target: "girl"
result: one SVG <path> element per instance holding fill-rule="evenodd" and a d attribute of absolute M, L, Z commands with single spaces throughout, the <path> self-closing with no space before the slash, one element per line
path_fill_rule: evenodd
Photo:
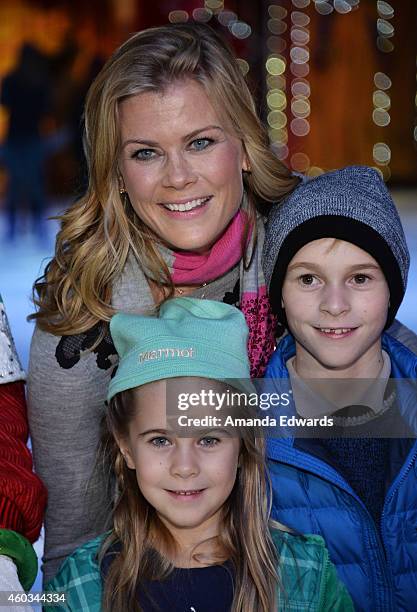
<path fill-rule="evenodd" d="M 188 389 L 193 384 L 194 398 L 208 381 L 214 393 L 226 392 L 225 376 L 235 379 L 234 386 L 241 388 L 243 379 L 249 378 L 249 363 L 246 356 L 247 328 L 243 314 L 234 307 L 218 302 L 179 298 L 164 303 L 157 319 L 117 313 L 110 323 L 111 333 L 119 355 L 119 367 L 110 385 L 107 421 L 110 433 L 110 445 L 119 493 L 113 516 L 113 526 L 109 533 L 84 545 L 66 560 L 47 590 L 66 593 L 66 610 L 105 610 L 203 612 L 270 612 L 275 610 L 352 611 L 350 598 L 338 580 L 321 538 L 290 535 L 268 524 L 268 502 L 262 441 L 251 427 L 242 427 L 238 433 L 222 426 L 222 419 L 214 404 L 202 412 L 203 394 L 199 404 L 191 401 L 200 417 L 218 415 L 215 427 L 186 430 L 178 428 L 178 397 L 173 389 Z"/>

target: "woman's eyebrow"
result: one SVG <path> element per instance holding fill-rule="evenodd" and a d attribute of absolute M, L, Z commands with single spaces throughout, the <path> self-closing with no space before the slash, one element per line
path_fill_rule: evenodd
<path fill-rule="evenodd" d="M 123 142 L 122 146 L 123 148 L 130 144 L 140 144 L 152 147 L 156 147 L 159 146 L 159 142 L 145 139 L 136 138 L 134 139 L 129 139 Z M 186 141 L 192 138 L 198 134 L 205 131 L 215 129 L 224 132 L 223 128 L 219 126 L 215 125 L 208 125 L 197 129 L 185 135 L 182 140 Z"/>

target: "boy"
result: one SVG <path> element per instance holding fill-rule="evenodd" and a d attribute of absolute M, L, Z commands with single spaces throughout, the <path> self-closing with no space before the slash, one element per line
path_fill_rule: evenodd
<path fill-rule="evenodd" d="M 294 393 L 297 414 L 313 418 L 328 413 L 343 428 L 344 436 L 330 437 L 328 433 L 320 439 L 286 437 L 269 440 L 267 452 L 273 488 L 273 518 L 301 532 L 322 534 L 341 578 L 347 586 L 358 610 L 374 611 L 417 610 L 417 448 L 413 424 L 415 400 L 407 401 L 408 416 L 402 401 L 404 385 L 395 386 L 390 378 L 416 379 L 417 357 L 411 351 L 384 331 L 391 325 L 405 292 L 409 265 L 409 255 L 400 219 L 388 191 L 376 171 L 365 167 L 351 167 L 323 175 L 300 185 L 269 218 L 264 253 L 265 273 L 274 312 L 291 333 L 280 342 L 270 362 L 265 376 L 276 379 L 289 379 L 292 389 L 306 388 L 307 379 L 326 379 L 321 388 L 337 379 L 372 379 L 376 382 L 366 402 L 354 401 L 347 404 L 330 397 L 323 398 L 310 388 L 299 403 Z M 404 437 L 393 437 L 391 426 L 397 426 Z"/>

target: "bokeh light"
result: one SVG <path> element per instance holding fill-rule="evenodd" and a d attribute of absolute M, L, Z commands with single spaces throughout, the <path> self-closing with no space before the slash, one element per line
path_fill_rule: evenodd
<path fill-rule="evenodd" d="M 292 74 L 296 77 L 302 77 L 300 78 L 306 77 L 309 73 L 309 66 L 307 63 L 303 64 L 297 64 L 292 62 L 290 66 L 290 70 Z"/>
<path fill-rule="evenodd" d="M 377 21 L 377 29 L 380 35 L 387 38 L 392 37 L 394 34 L 394 26 L 384 19 L 379 18 Z"/>
<path fill-rule="evenodd" d="M 391 19 L 394 15 L 394 9 L 388 2 L 384 1 L 378 0 L 377 5 L 377 10 L 379 14 L 382 18 L 389 19 Z"/>
<path fill-rule="evenodd" d="M 307 30 L 303 28 L 304 29 L 297 27 L 293 27 L 291 30 L 291 38 L 292 42 L 296 45 L 304 45 L 308 44 L 309 40 L 309 34 Z"/>
<path fill-rule="evenodd" d="M 308 15 L 299 11 L 293 11 L 291 14 L 291 19 L 292 23 L 296 26 L 302 27 L 306 27 L 310 22 L 310 19 Z"/>
<path fill-rule="evenodd" d="M 187 12 L 188 11 L 180 10 L 174 10 L 169 13 L 168 18 L 171 23 L 184 23 L 188 21 L 189 20 L 189 16 Z"/>
<path fill-rule="evenodd" d="M 380 108 L 376 108 L 373 112 L 372 118 L 373 118 L 374 123 L 380 127 L 385 127 L 389 125 L 390 121 L 390 117 L 389 113 L 385 110 Z"/>
<path fill-rule="evenodd" d="M 270 5 L 268 8 L 268 12 L 270 16 L 270 17 L 278 19 L 284 19 L 287 15 L 287 11 L 284 7 L 276 5 Z"/>
<path fill-rule="evenodd" d="M 270 127 L 274 129 L 281 129 L 285 127 L 287 123 L 287 119 L 286 115 L 283 111 L 273 110 L 268 113 L 267 120 Z"/>
<path fill-rule="evenodd" d="M 387 110 L 389 109 L 391 105 L 391 101 L 389 95 L 388 96 L 385 92 L 378 90 L 373 93 L 373 102 L 375 107 L 385 109 L 383 110 Z"/>
<path fill-rule="evenodd" d="M 285 144 L 279 143 L 277 142 L 272 144 L 272 149 L 279 160 L 283 161 L 284 160 L 288 158 L 289 152 L 288 146 Z"/>
<path fill-rule="evenodd" d="M 271 142 L 277 142 L 283 144 L 287 144 L 288 140 L 288 132 L 286 128 L 277 129 L 273 128 L 270 128 L 268 132 Z"/>
<path fill-rule="evenodd" d="M 233 23 L 230 25 L 229 23 L 229 28 L 231 32 L 235 37 L 239 39 L 243 39 L 247 38 L 251 35 L 252 31 L 251 27 L 246 23 L 242 21 L 238 21 Z"/>
<path fill-rule="evenodd" d="M 213 11 L 217 11 L 223 9 L 224 5 L 224 4 L 223 0 L 205 0 L 205 8 L 210 9 Z"/>
<path fill-rule="evenodd" d="M 333 5 L 325 1 L 327 0 L 320 0 L 315 2 L 315 8 L 318 13 L 322 15 L 328 15 L 333 12 Z"/>
<path fill-rule="evenodd" d="M 391 151 L 389 146 L 386 143 L 380 142 L 374 145 L 373 150 L 373 158 L 375 162 L 379 165 L 385 165 L 390 163 L 391 157 Z"/>
<path fill-rule="evenodd" d="M 232 22 L 236 22 L 238 20 L 237 16 L 234 12 L 227 10 L 223 10 L 217 14 L 217 18 L 220 23 L 224 26 L 229 26 Z"/>
<path fill-rule="evenodd" d="M 324 173 L 324 169 L 321 168 L 316 166 L 311 166 L 308 170 L 306 174 L 310 177 L 314 178 L 315 177 L 322 175 Z"/>
<path fill-rule="evenodd" d="M 306 172 L 310 165 L 310 159 L 306 154 L 301 152 L 297 152 L 292 155 L 290 159 L 290 163 L 293 170 L 300 172 Z"/>
<path fill-rule="evenodd" d="M 292 4 L 297 8 L 301 9 L 305 8 L 310 5 L 310 0 L 292 0 Z"/>
<path fill-rule="evenodd" d="M 376 72 L 374 76 L 374 83 L 377 88 L 381 90 L 388 90 L 392 86 L 392 82 L 391 80 L 385 73 L 381 72 Z"/>
<path fill-rule="evenodd" d="M 305 119 L 301 118 L 296 118 L 292 120 L 290 124 L 290 128 L 292 132 L 295 136 L 302 137 L 306 136 L 309 132 L 310 130 L 310 126 L 309 122 Z"/>
<path fill-rule="evenodd" d="M 193 20 L 205 23 L 209 22 L 213 15 L 213 14 L 212 10 L 205 8 L 197 8 L 193 10 Z"/>
<path fill-rule="evenodd" d="M 270 18 L 267 23 L 267 26 L 269 30 L 272 34 L 279 35 L 283 34 L 287 29 L 287 24 L 283 21 L 280 19 Z"/>
<path fill-rule="evenodd" d="M 301 47 L 297 46 L 293 46 L 291 49 L 290 54 L 291 59 L 293 63 L 298 64 L 304 64 L 308 62 L 309 60 L 309 53 L 308 49 Z"/>
<path fill-rule="evenodd" d="M 305 118 L 310 115 L 310 104 L 308 99 L 304 97 L 297 97 L 292 100 L 291 104 L 291 108 L 292 114 L 296 117 Z"/>
<path fill-rule="evenodd" d="M 299 96 L 304 96 L 308 98 L 309 97 L 311 92 L 309 82 L 305 79 L 300 79 L 294 79 L 291 85 L 291 90 L 292 94 L 294 97 Z"/>
<path fill-rule="evenodd" d="M 337 12 L 341 14 L 345 14 L 349 13 L 352 9 L 352 7 L 348 1 L 344 0 L 334 0 L 334 7 Z"/>
<path fill-rule="evenodd" d="M 237 62 L 240 69 L 243 75 L 245 76 L 248 74 L 250 67 L 248 62 L 242 58 L 237 58 Z"/>
<path fill-rule="evenodd" d="M 285 110 L 287 103 L 287 99 L 284 91 L 277 89 L 271 89 L 267 95 L 267 103 L 269 108 L 279 110 Z"/>
<path fill-rule="evenodd" d="M 269 74 L 276 75 L 280 75 L 284 73 L 286 66 L 285 62 L 283 58 L 275 57 L 270 57 L 266 62 L 266 68 L 269 73 Z"/>

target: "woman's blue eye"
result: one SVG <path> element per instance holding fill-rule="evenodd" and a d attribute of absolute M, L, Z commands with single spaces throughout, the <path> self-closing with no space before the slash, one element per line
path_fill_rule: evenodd
<path fill-rule="evenodd" d="M 140 149 L 135 152 L 132 156 L 134 158 L 143 161 L 147 161 L 151 159 L 155 156 L 155 151 L 151 149 Z"/>
<path fill-rule="evenodd" d="M 200 151 L 205 149 L 214 142 L 212 141 L 214 140 L 207 138 L 202 138 L 194 140 L 191 144 L 191 145 L 195 150 Z"/>

